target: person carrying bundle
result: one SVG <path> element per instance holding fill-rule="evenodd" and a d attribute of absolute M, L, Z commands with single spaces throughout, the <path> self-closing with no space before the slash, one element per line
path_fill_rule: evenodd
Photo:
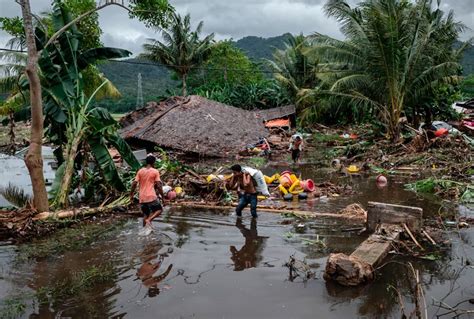
<path fill-rule="evenodd" d="M 228 185 L 232 188 L 238 188 L 239 194 L 239 203 L 236 209 L 236 214 L 238 217 L 242 216 L 242 211 L 249 203 L 251 206 L 251 214 L 253 218 L 257 218 L 257 193 L 260 193 L 265 196 L 270 196 L 268 189 L 263 176 L 262 172 L 256 169 L 236 164 L 231 167 L 234 176 L 229 180 Z"/>

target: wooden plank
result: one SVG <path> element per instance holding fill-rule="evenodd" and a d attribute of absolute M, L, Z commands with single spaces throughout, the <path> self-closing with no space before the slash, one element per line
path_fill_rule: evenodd
<path fill-rule="evenodd" d="M 423 211 L 420 207 L 415 207 L 391 204 L 375 202 L 368 202 L 367 226 L 367 230 L 374 232 L 378 224 L 399 224 L 406 223 L 412 230 L 416 232 L 420 230 L 422 226 L 422 221 Z"/>
<path fill-rule="evenodd" d="M 356 257 L 369 264 L 373 267 L 377 266 L 386 256 L 390 250 L 392 242 L 398 239 L 402 230 L 400 227 L 392 225 L 384 224 L 379 228 L 387 230 L 388 235 L 384 236 L 377 234 L 373 234 L 367 239 L 357 247 L 357 249 L 350 256 Z"/>

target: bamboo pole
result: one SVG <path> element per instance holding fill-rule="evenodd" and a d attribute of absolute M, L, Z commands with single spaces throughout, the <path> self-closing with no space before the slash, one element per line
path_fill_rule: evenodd
<path fill-rule="evenodd" d="M 341 219 L 359 219 L 352 216 L 348 216 L 343 214 L 329 213 L 322 213 L 307 211 L 298 210 L 290 209 L 284 209 L 270 208 L 266 206 L 260 206 L 260 205 L 256 207 L 258 211 L 273 213 L 283 213 L 292 214 L 301 217 L 317 218 L 318 217 L 343 218 Z M 220 206 L 192 203 L 186 202 L 188 203 L 178 203 L 170 207 L 196 208 L 210 209 L 223 210 L 228 210 L 233 209 L 236 205 L 232 205 Z M 249 206 L 244 209 L 249 210 Z"/>
<path fill-rule="evenodd" d="M 78 217 L 110 212 L 113 209 L 109 207 L 98 207 L 94 208 L 80 208 L 76 210 L 71 210 L 52 212 L 45 212 L 37 214 L 32 220 L 44 220 L 49 218 L 58 219 Z M 259 211 L 271 213 L 286 214 L 292 214 L 299 217 L 314 218 L 323 217 L 354 220 L 359 218 L 342 214 L 330 213 L 322 213 L 307 211 L 292 209 L 279 209 L 260 205 L 256 207 Z M 231 210 L 235 208 L 236 204 L 223 206 L 218 206 L 205 204 L 201 204 L 193 202 L 182 202 L 167 206 L 171 208 L 189 208 L 202 209 L 225 210 Z M 129 212 L 123 214 L 126 215 L 142 215 L 139 213 Z M 249 206 L 244 209 L 248 210 Z"/>

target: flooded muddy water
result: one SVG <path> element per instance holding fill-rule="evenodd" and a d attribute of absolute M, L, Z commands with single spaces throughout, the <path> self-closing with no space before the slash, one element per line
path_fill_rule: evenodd
<path fill-rule="evenodd" d="M 31 194 L 32 190 L 31 182 L 29 174 L 23 158 L 25 150 L 21 152 L 15 156 L 7 155 L 0 153 L 0 186 L 5 187 L 9 184 L 19 187 L 25 190 L 26 194 Z M 54 181 L 55 173 L 50 164 L 55 161 L 52 149 L 50 147 L 44 146 L 42 150 L 44 162 L 43 161 L 44 169 L 44 174 L 47 184 Z M 0 194 L 0 207 L 10 206 L 11 204 Z"/>
<path fill-rule="evenodd" d="M 357 234 L 361 226 L 331 219 L 297 220 L 271 213 L 260 212 L 258 220 L 252 220 L 247 211 L 242 219 L 238 219 L 229 212 L 216 212 L 192 209 L 168 210 L 154 222 L 155 231 L 148 237 L 139 236 L 141 221 L 134 218 L 84 245 L 74 245 L 66 249 L 50 250 L 46 256 L 29 258 L 41 248 L 65 239 L 53 236 L 35 243 L 18 246 L 0 244 L 0 318 L 27 318 L 401 318 L 398 290 L 408 315 L 414 308 L 414 298 L 410 291 L 408 261 L 419 271 L 425 292 L 429 317 L 453 318 L 453 313 L 437 306 L 439 302 L 452 306 L 474 297 L 474 270 L 470 261 L 474 255 L 474 233 L 471 229 L 448 231 L 452 247 L 431 261 L 398 256 L 389 257 L 385 266 L 378 270 L 376 280 L 368 285 L 355 288 L 348 288 L 325 282 L 322 276 L 329 252 L 351 253 L 366 237 Z M 311 167 L 301 166 L 297 172 L 318 182 L 331 178 L 352 186 L 354 194 L 346 197 L 315 199 L 296 206 L 312 211 L 333 212 L 355 202 L 366 205 L 368 201 L 379 201 L 423 207 L 427 219 L 433 218 L 440 210 L 440 203 L 429 198 L 422 198 L 403 189 L 404 179 L 391 179 L 385 188 L 377 188 L 374 178 L 329 176 Z M 291 278 L 285 264 L 291 255 L 306 262 L 315 274 L 315 279 Z M 80 241 L 87 237 L 87 226 L 72 239 Z M 458 307 L 473 311 L 474 306 L 465 301 Z M 472 215 L 472 207 L 462 207 L 461 214 Z M 445 209 L 459 209 L 448 204 Z"/>
<path fill-rule="evenodd" d="M 472 298 L 474 293 L 474 279 L 472 266 L 466 264 L 466 259 L 473 256 L 474 231 L 468 230 L 450 234 L 454 246 L 437 261 L 425 261 L 396 257 L 377 273 L 377 279 L 371 284 L 356 288 L 348 288 L 326 283 L 321 277 L 329 251 L 350 253 L 365 238 L 350 230 L 354 226 L 329 219 L 288 222 L 286 218 L 277 214 L 261 212 L 256 222 L 247 215 L 241 220 L 230 214 L 191 210 L 173 210 L 167 212 L 153 224 L 156 230 L 151 236 L 139 237 L 140 221 L 132 219 L 110 236 L 95 241 L 90 245 L 41 258 L 25 260 L 23 247 L 0 246 L 0 299 L 23 305 L 20 317 L 25 318 L 357 318 L 400 318 L 400 311 L 394 287 L 401 292 L 405 308 L 413 310 L 413 301 L 409 289 L 406 262 L 411 261 L 420 271 L 425 290 L 429 316 L 433 317 L 447 311 L 432 305 L 437 299 L 451 305 Z M 76 276 L 78 272 L 105 265 L 111 268 L 109 276 L 90 288 L 67 289 L 59 296 L 50 293 L 49 302 L 40 305 L 37 293 L 46 290 L 50 292 Z M 306 262 L 316 274 L 316 279 L 290 278 L 288 268 L 284 266 L 291 255 Z M 352 199 L 332 200 L 320 206 L 337 207 Z M 375 191 L 358 198 L 362 201 L 378 198 Z M 364 190 L 372 182 L 362 180 L 359 187 Z M 464 303 L 464 308 L 473 309 L 472 305 Z M 398 199 L 402 202 L 405 195 L 398 195 Z"/>

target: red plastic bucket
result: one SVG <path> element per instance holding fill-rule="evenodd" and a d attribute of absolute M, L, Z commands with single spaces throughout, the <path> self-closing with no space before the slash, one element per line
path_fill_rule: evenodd
<path fill-rule="evenodd" d="M 310 179 L 306 179 L 308 180 L 304 180 L 300 181 L 300 186 L 307 192 L 313 192 L 317 189 L 315 189 L 315 185 L 313 181 Z"/>

